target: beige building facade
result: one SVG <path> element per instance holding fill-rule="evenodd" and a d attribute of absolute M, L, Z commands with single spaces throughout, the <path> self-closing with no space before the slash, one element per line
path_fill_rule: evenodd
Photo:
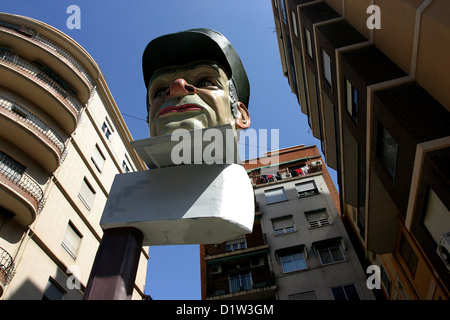
<path fill-rule="evenodd" d="M 132 138 L 97 64 L 82 47 L 62 32 L 44 23 L 25 17 L 1 13 L 0 19 L 0 297 L 7 300 L 24 299 L 82 299 L 102 233 L 99 223 L 115 174 L 147 169 L 130 144 Z M 146 247 L 142 249 L 133 295 L 133 299 L 145 298 L 144 290 L 148 256 Z"/>

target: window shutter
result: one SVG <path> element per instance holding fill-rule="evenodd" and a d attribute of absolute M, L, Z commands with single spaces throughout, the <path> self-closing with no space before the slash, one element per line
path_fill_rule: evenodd
<path fill-rule="evenodd" d="M 72 225 L 73 224 L 69 223 L 66 229 L 65 235 L 61 245 L 62 245 L 65 250 L 75 259 L 81 242 L 81 236 L 75 229 Z"/>
<path fill-rule="evenodd" d="M 100 150 L 98 145 L 96 145 L 94 149 L 93 154 L 91 158 L 97 168 L 101 173 L 103 166 L 105 159 L 103 155 Z"/>
<path fill-rule="evenodd" d="M 316 189 L 315 185 L 313 181 L 311 181 L 304 183 L 300 184 L 296 184 L 296 188 L 298 193 L 302 193 Z"/>
<path fill-rule="evenodd" d="M 306 218 L 311 228 L 322 226 L 331 224 L 330 223 L 328 218 L 328 214 L 325 209 L 320 209 L 315 211 L 305 212 L 305 214 Z"/>
<path fill-rule="evenodd" d="M 266 190 L 265 193 L 266 199 L 268 204 L 279 202 L 287 200 L 287 198 L 283 188 L 276 188 L 278 189 Z"/>
<path fill-rule="evenodd" d="M 326 80 L 330 85 L 331 87 L 332 83 L 331 66 L 331 60 L 329 55 L 322 49 L 322 57 L 323 71 L 323 75 Z"/>
<path fill-rule="evenodd" d="M 295 231 L 294 221 L 293 220 L 292 215 L 288 215 L 290 216 L 279 217 L 279 218 L 272 219 L 273 228 L 275 232 L 275 235 L 283 234 L 293 232 Z"/>
<path fill-rule="evenodd" d="M 284 216 L 286 217 L 282 217 L 275 219 L 272 220 L 273 225 L 274 229 L 279 229 L 288 227 L 293 225 L 293 223 L 292 216 Z"/>
<path fill-rule="evenodd" d="M 89 210 L 91 210 L 95 195 L 95 191 L 93 189 L 89 184 L 86 179 L 83 179 L 79 193 L 79 197 L 87 208 Z"/>

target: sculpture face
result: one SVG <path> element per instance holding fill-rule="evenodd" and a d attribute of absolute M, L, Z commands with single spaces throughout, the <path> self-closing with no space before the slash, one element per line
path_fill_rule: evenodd
<path fill-rule="evenodd" d="M 238 117 L 234 117 L 231 110 L 228 76 L 222 68 L 213 62 L 198 61 L 182 66 L 174 66 L 160 69 L 155 72 L 149 82 L 147 98 L 149 105 L 149 128 L 151 137 L 170 134 L 176 129 L 181 128 L 189 130 L 201 129 L 226 124 L 231 124 L 235 127 L 246 129 L 249 125 L 249 119 L 247 109 L 243 104 L 238 102 L 237 107 L 239 111 Z"/>

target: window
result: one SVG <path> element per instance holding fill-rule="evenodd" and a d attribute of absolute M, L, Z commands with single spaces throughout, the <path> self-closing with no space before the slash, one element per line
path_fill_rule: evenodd
<path fill-rule="evenodd" d="M 81 243 L 82 236 L 72 223 L 73 222 L 69 221 L 61 245 L 70 256 L 74 259 L 76 259 L 79 247 Z"/>
<path fill-rule="evenodd" d="M 297 88 L 297 77 L 295 67 L 295 63 L 294 59 L 292 46 L 289 34 L 286 34 L 286 38 L 288 53 L 289 62 L 290 70 L 290 74 L 293 84 L 294 93 L 297 95 L 298 95 Z"/>
<path fill-rule="evenodd" d="M 312 51 L 312 47 L 311 34 L 308 29 L 304 28 L 305 42 L 306 49 L 307 53 L 311 59 L 313 56 Z"/>
<path fill-rule="evenodd" d="M 410 300 L 411 298 L 405 289 L 405 286 L 402 281 L 399 277 L 397 273 L 395 279 L 395 286 L 397 287 L 398 291 L 399 292 L 402 299 L 403 300 Z M 393 299 L 394 300 L 399 300 L 398 294 L 397 295 L 397 290 L 394 290 Z"/>
<path fill-rule="evenodd" d="M 105 158 L 103 154 L 100 149 L 100 148 L 96 143 L 91 159 L 93 162 L 98 171 L 101 173 L 105 160 Z"/>
<path fill-rule="evenodd" d="M 360 300 L 360 297 L 356 287 L 355 284 L 349 284 L 347 285 L 339 286 L 331 288 L 332 294 L 335 300 Z"/>
<path fill-rule="evenodd" d="M 272 223 L 275 235 L 280 235 L 295 232 L 296 230 L 292 215 L 287 215 L 289 216 L 285 216 L 277 218 L 272 219 Z"/>
<path fill-rule="evenodd" d="M 377 154 L 382 164 L 389 174 L 393 180 L 395 176 L 397 157 L 398 149 L 398 145 L 387 130 L 379 124 L 378 126 L 377 147 Z"/>
<path fill-rule="evenodd" d="M 131 166 L 128 160 L 128 158 L 125 154 L 125 158 L 122 163 L 122 168 L 124 173 L 127 173 L 132 171 Z"/>
<path fill-rule="evenodd" d="M 310 211 L 305 212 L 305 215 L 308 222 L 310 228 L 315 228 L 328 225 L 330 224 L 329 217 L 327 212 L 325 208 L 320 208 L 322 209 L 318 209 Z"/>
<path fill-rule="evenodd" d="M 337 237 L 319 241 L 312 243 L 312 248 L 315 254 L 319 256 L 322 265 L 327 265 L 346 260 L 345 257 L 344 251 L 346 247 L 344 239 L 341 237 Z"/>
<path fill-rule="evenodd" d="M 85 177 L 82 182 L 80 190 L 78 195 L 80 199 L 89 211 L 90 210 L 91 210 L 95 195 L 95 191 Z"/>
<path fill-rule="evenodd" d="M 295 186 L 299 197 L 303 197 L 317 194 L 319 193 L 316 185 L 314 181 L 313 180 L 305 182 L 296 184 Z"/>
<path fill-rule="evenodd" d="M 382 263 L 380 267 L 381 272 L 380 277 L 384 287 L 385 287 L 386 291 L 388 295 L 389 296 L 391 292 L 392 284 L 392 283 Z"/>
<path fill-rule="evenodd" d="M 280 0 L 281 8 L 283 16 L 283 19 L 284 23 L 287 23 L 286 11 L 285 4 L 285 0 Z"/>
<path fill-rule="evenodd" d="M 239 239 L 231 240 L 226 242 L 225 245 L 226 250 L 227 252 L 234 251 L 247 248 L 246 247 L 246 240 L 245 238 L 241 238 Z"/>
<path fill-rule="evenodd" d="M 356 124 L 358 123 L 358 93 L 357 91 L 347 79 L 345 79 L 346 85 L 346 95 L 345 93 L 346 99 L 346 108 L 351 117 Z"/>
<path fill-rule="evenodd" d="M 450 221 L 450 212 L 441 200 L 434 191 L 430 188 L 427 202 L 426 211 L 424 216 L 423 223 L 430 234 L 433 238 L 437 245 L 439 244 L 441 235 L 449 231 Z"/>
<path fill-rule="evenodd" d="M 230 274 L 229 277 L 230 293 L 232 293 L 242 291 L 251 290 L 253 285 L 252 280 L 252 276 L 250 271 L 241 271 L 241 272 Z"/>
<path fill-rule="evenodd" d="M 404 235 L 404 234 L 401 235 L 399 251 L 401 256 L 405 262 L 410 272 L 413 274 L 415 273 L 418 261 L 418 258 L 415 253 L 411 246 Z"/>
<path fill-rule="evenodd" d="M 63 300 L 66 292 L 56 283 L 56 281 L 51 278 L 49 278 L 46 288 L 43 295 L 42 300 Z"/>
<path fill-rule="evenodd" d="M 326 80 L 330 86 L 332 85 L 331 66 L 331 60 L 329 55 L 322 49 L 322 61 L 323 75 Z"/>
<path fill-rule="evenodd" d="M 291 12 L 291 16 L 292 20 L 293 30 L 295 36 L 298 37 L 298 33 L 297 24 L 296 14 L 292 11 Z"/>
<path fill-rule="evenodd" d="M 265 195 L 267 203 L 268 204 L 276 203 L 279 202 L 286 201 L 287 199 L 284 188 L 282 187 L 280 188 L 278 188 L 269 190 L 265 190 Z"/>
<path fill-rule="evenodd" d="M 342 250 L 340 245 L 333 245 L 335 246 L 330 246 L 324 247 L 318 250 L 318 252 L 321 262 L 322 265 L 326 265 L 331 264 L 342 261 L 346 261 Z"/>
<path fill-rule="evenodd" d="M 307 269 L 307 265 L 306 260 L 307 256 L 306 251 L 306 247 L 303 245 L 296 246 L 277 250 L 275 252 L 279 262 L 281 265 L 284 273 L 301 270 Z"/>
<path fill-rule="evenodd" d="M 283 270 L 284 273 L 298 270 L 302 270 L 307 268 L 305 256 L 303 252 L 299 253 L 295 253 L 282 256 L 280 256 L 280 262 L 282 266 Z"/>
<path fill-rule="evenodd" d="M 112 127 L 110 123 L 107 118 L 103 121 L 102 130 L 104 134 L 109 141 L 111 141 L 112 137 L 112 133 L 113 133 Z"/>
<path fill-rule="evenodd" d="M 124 160 L 122 164 L 122 166 L 124 173 L 127 173 L 131 171 L 129 167 L 129 166 L 125 160 Z"/>

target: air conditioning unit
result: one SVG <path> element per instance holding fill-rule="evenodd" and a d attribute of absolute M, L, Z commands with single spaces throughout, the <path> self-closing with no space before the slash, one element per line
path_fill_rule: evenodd
<path fill-rule="evenodd" d="M 220 274 L 222 271 L 221 265 L 218 264 L 216 265 L 211 266 L 210 270 L 211 272 L 211 274 Z"/>
<path fill-rule="evenodd" d="M 446 266 L 449 271 L 450 271 L 450 231 L 446 233 L 442 234 L 440 240 L 440 244 L 438 245 L 437 252 L 439 256 L 442 260 Z"/>

